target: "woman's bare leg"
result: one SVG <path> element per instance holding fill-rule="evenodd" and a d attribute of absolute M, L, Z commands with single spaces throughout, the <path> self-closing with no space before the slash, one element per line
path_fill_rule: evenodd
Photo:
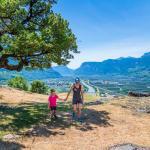
<path fill-rule="evenodd" d="M 77 105 L 75 103 L 73 106 L 73 110 L 76 114 L 77 112 Z"/>
<path fill-rule="evenodd" d="M 83 104 L 77 104 L 78 114 L 78 118 L 80 118 L 81 117 L 82 105 Z"/>
<path fill-rule="evenodd" d="M 73 106 L 73 119 L 77 113 L 77 105 L 75 103 Z"/>

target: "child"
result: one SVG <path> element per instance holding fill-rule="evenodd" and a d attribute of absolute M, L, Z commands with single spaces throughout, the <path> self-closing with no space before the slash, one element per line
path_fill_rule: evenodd
<path fill-rule="evenodd" d="M 55 92 L 55 90 L 53 89 L 51 89 L 51 93 L 48 99 L 48 108 L 51 109 L 51 118 L 55 117 L 53 118 L 57 119 L 56 112 L 57 103 L 57 99 L 61 100 L 65 100 L 66 99 L 59 98 Z"/>

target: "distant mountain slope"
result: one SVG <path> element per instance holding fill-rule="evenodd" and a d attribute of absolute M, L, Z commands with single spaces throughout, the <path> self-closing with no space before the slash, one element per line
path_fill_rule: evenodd
<path fill-rule="evenodd" d="M 59 75 L 61 74 L 57 72 L 51 68 L 48 69 L 36 70 L 29 71 L 25 70 L 24 69 L 21 73 L 20 71 L 20 74 L 29 80 L 30 80 L 40 79 L 38 80 L 42 79 L 55 78 L 59 78 L 63 76 Z"/>
<path fill-rule="evenodd" d="M 150 72 L 150 51 L 149 53 L 145 53 L 142 57 L 138 58 L 129 57 L 125 58 L 111 59 L 106 60 L 102 62 L 84 62 L 79 68 L 75 70 L 75 74 L 80 75 L 93 75 L 110 74 L 127 74 L 131 73 L 142 72 L 147 71 L 145 72 Z"/>
<path fill-rule="evenodd" d="M 63 76 L 72 76 L 74 73 L 74 71 L 66 66 L 61 65 L 59 66 L 53 67 L 54 70 L 59 73 Z"/>
<path fill-rule="evenodd" d="M 0 69 L 0 80 L 6 80 L 19 75 L 20 76 L 22 76 L 28 80 L 35 80 L 39 79 L 37 80 L 52 78 L 58 78 L 63 77 L 60 74 L 51 68 L 50 69 L 46 69 L 40 70 L 39 69 L 30 71 L 24 70 L 20 71 L 22 72 L 11 71 L 3 69 Z"/>

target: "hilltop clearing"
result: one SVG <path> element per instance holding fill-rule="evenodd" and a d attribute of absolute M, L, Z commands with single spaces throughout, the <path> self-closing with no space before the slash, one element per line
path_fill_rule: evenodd
<path fill-rule="evenodd" d="M 127 143 L 143 147 L 150 147 L 150 117 L 149 113 L 150 99 L 149 97 L 144 98 L 122 97 L 112 99 L 102 103 L 103 99 L 92 95 L 93 96 L 86 95 L 85 102 L 85 106 L 83 112 L 83 116 L 84 120 L 83 124 L 75 123 L 71 122 L 71 106 L 70 101 L 64 103 L 59 101 L 58 113 L 59 119 L 55 121 L 51 121 L 48 114 L 47 103 L 47 95 L 35 94 L 17 90 L 9 88 L 0 88 L 0 137 L 1 138 L 0 145 L 0 149 L 13 149 L 11 148 L 30 150 L 28 149 L 44 150 L 48 150 L 52 149 L 57 150 L 79 150 L 106 150 L 115 145 L 121 145 Z M 11 135 L 19 135 L 15 138 L 11 138 L 10 134 Z M 67 93 L 62 93 L 61 96 L 65 97 Z M 9 137 L 10 135 L 10 139 L 5 137 Z"/>

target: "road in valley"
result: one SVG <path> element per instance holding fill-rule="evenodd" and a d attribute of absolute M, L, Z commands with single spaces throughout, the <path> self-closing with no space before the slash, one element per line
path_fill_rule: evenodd
<path fill-rule="evenodd" d="M 92 94 L 96 94 L 96 92 L 94 88 L 85 82 L 83 81 L 81 81 L 83 85 L 87 87 L 88 89 L 88 93 Z"/>

